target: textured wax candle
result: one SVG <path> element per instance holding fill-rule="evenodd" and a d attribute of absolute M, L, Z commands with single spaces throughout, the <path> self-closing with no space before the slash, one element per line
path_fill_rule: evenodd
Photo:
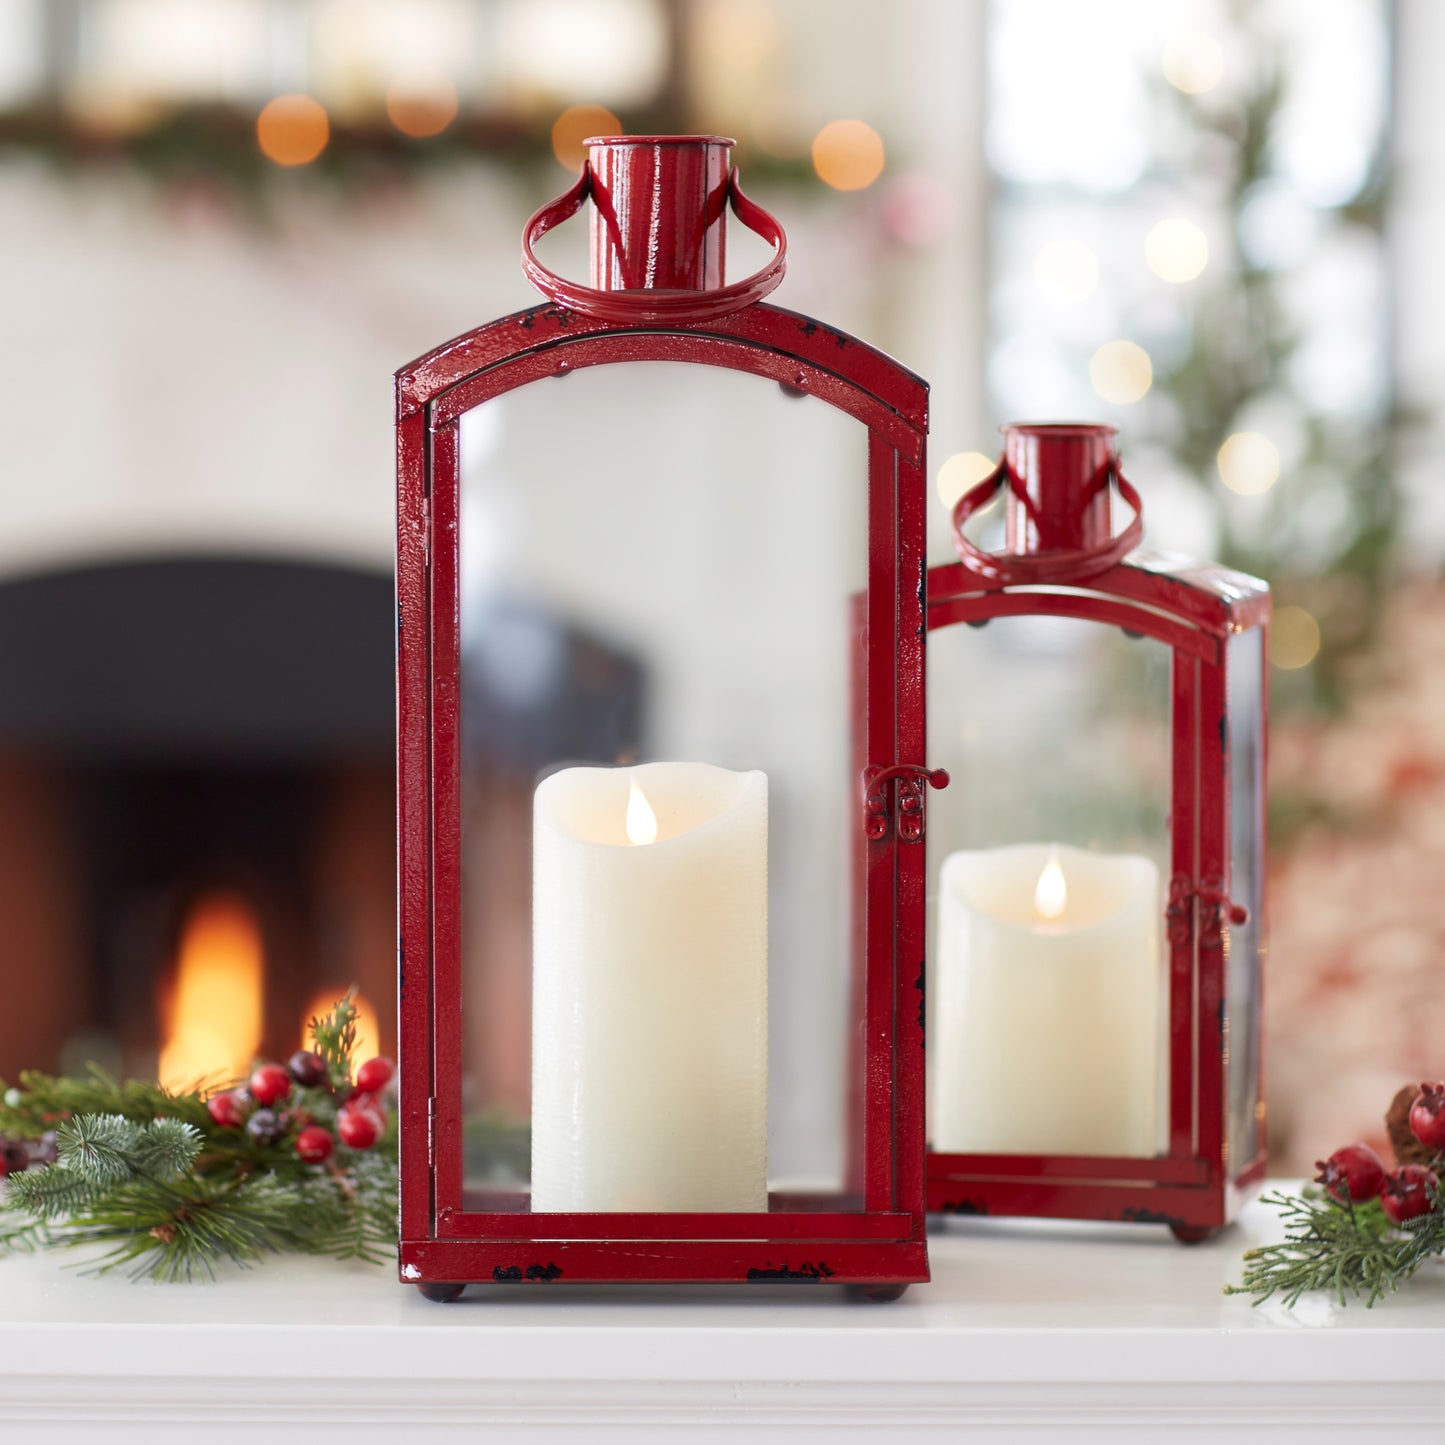
<path fill-rule="evenodd" d="M 738 773 L 698 763 L 653 763 L 631 768 L 570 768 L 541 782 L 534 798 L 532 1212 L 646 1211 L 761 1211 L 767 1208 L 767 778 L 762 772 Z"/>
<path fill-rule="evenodd" d="M 1161 965 L 1159 922 L 1162 906 L 1157 867 L 1143 856 L 1099 854 L 1056 845 L 1028 845 L 950 854 L 940 869 L 934 1010 L 930 1033 L 929 1137 L 936 1152 L 1080 1154 L 1148 1157 L 1155 1154 L 1160 1023 Z"/>

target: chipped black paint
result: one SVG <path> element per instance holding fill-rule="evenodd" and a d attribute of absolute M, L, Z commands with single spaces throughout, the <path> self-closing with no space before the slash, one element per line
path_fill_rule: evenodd
<path fill-rule="evenodd" d="M 1187 1227 L 1182 1218 L 1160 1211 L 1137 1207 L 1129 1207 L 1122 1210 L 1119 1217 L 1122 1222 L 1165 1225 L 1176 1228 L 1183 1228 Z"/>
<path fill-rule="evenodd" d="M 512 1283 L 524 1281 L 550 1282 L 562 1276 L 564 1270 L 554 1263 L 550 1262 L 545 1265 L 534 1263 L 523 1268 L 519 1265 L 494 1267 L 492 1273 L 493 1281 L 500 1283 Z"/>
<path fill-rule="evenodd" d="M 935 1212 L 965 1216 L 987 1216 L 990 1212 L 987 1203 L 969 1198 L 943 1202 Z"/>
<path fill-rule="evenodd" d="M 919 969 L 914 985 L 919 995 L 918 1022 L 921 1043 L 926 1049 L 926 960 L 920 960 Z"/>
<path fill-rule="evenodd" d="M 793 1281 L 819 1282 L 833 1277 L 834 1271 L 824 1262 L 806 1263 L 795 1267 L 787 1265 L 771 1265 L 761 1268 L 749 1268 L 746 1278 L 751 1282 L 770 1282 Z"/>
<path fill-rule="evenodd" d="M 811 337 L 817 332 L 819 328 L 817 323 L 811 320 L 805 320 L 800 324 L 799 329 L 804 336 Z"/>
<path fill-rule="evenodd" d="M 518 324 L 521 329 L 529 331 L 533 330 L 539 317 L 552 322 L 557 329 L 565 330 L 570 328 L 575 313 L 567 308 L 554 304 L 544 307 L 540 306 L 527 309 L 518 320 Z"/>
<path fill-rule="evenodd" d="M 923 636 L 926 631 L 927 597 L 927 562 L 926 557 L 920 557 L 919 574 L 917 589 L 917 599 L 920 612 L 920 619 L 915 635 Z"/>

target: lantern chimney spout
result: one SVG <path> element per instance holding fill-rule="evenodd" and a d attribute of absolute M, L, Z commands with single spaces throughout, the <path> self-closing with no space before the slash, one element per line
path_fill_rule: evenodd
<path fill-rule="evenodd" d="M 1116 428 L 1102 424 L 1011 424 L 1003 427 L 1005 460 L 1012 484 L 1007 492 L 1006 551 L 1019 555 L 1107 546 L 1111 535 L 1110 474 L 1114 460 L 1113 443 Z"/>
<path fill-rule="evenodd" d="M 707 291 L 724 285 L 726 209 L 728 205 L 731 139 L 714 136 L 607 136 L 587 139 L 591 172 L 591 282 L 600 291 L 636 290 Z"/>

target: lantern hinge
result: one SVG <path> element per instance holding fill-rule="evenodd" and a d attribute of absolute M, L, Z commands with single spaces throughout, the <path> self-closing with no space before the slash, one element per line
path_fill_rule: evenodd
<path fill-rule="evenodd" d="M 434 1096 L 429 1096 L 427 1100 L 427 1149 L 428 1167 L 432 1169 L 435 1165 L 435 1129 L 436 1101 Z"/>
<path fill-rule="evenodd" d="M 429 567 L 431 559 L 432 543 L 431 507 L 429 496 L 423 496 L 422 501 L 422 536 L 424 565 Z"/>
<path fill-rule="evenodd" d="M 1202 880 L 1194 880 L 1183 874 L 1177 874 L 1172 878 L 1166 913 L 1170 942 L 1178 947 L 1188 944 L 1195 900 L 1199 903 L 1199 928 L 1201 945 L 1208 947 L 1218 947 L 1222 941 L 1225 924 L 1241 926 L 1249 920 L 1248 910 L 1230 899 L 1220 875 L 1210 875 Z"/>
<path fill-rule="evenodd" d="M 949 774 L 943 769 L 932 770 L 922 765 L 910 764 L 895 764 L 890 766 L 870 765 L 863 773 L 863 802 L 865 835 L 871 841 L 887 840 L 894 826 L 889 804 L 888 788 L 889 782 L 896 782 L 894 810 L 897 836 L 901 842 L 918 842 L 925 835 L 925 811 L 924 802 L 926 786 L 942 789 L 949 784 Z"/>

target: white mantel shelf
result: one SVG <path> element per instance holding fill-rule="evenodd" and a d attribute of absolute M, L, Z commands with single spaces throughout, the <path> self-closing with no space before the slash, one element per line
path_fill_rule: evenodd
<path fill-rule="evenodd" d="M 1154 1228 L 950 1222 L 931 1241 L 934 1281 L 887 1305 L 851 1302 L 827 1285 L 582 1292 L 548 1284 L 472 1291 L 453 1305 L 430 1304 L 386 1270 L 284 1260 L 207 1285 L 153 1285 L 84 1277 L 50 1257 L 0 1260 L 0 1440 L 7 1444 L 264 1441 L 266 1431 L 304 1425 L 307 1445 L 333 1441 L 712 1441 L 958 1439 L 1013 1442 L 1225 1440 L 1233 1444 L 1401 1438 L 1445 1441 L 1445 1269 L 1431 1269 L 1393 1300 L 1370 1311 L 1311 1297 L 1292 1311 L 1221 1296 L 1222 1283 L 1238 1278 L 1240 1250 L 1276 1233 L 1272 1214 L 1255 1205 L 1235 1228 L 1210 1244 L 1187 1249 Z"/>

